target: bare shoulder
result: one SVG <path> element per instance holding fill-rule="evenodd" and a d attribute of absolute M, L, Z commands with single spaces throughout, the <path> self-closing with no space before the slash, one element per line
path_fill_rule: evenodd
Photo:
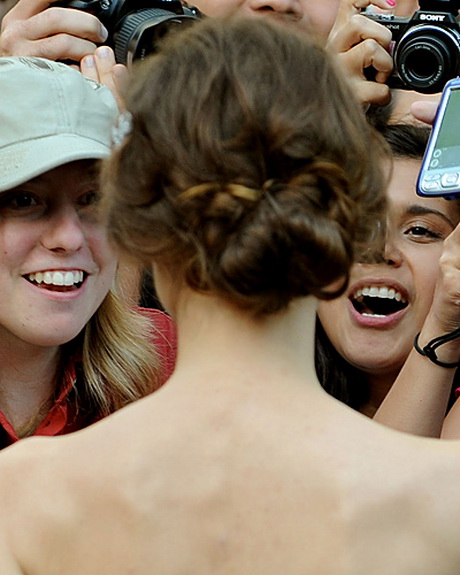
<path fill-rule="evenodd" d="M 49 439 L 35 438 L 22 441 L 3 451 L 0 456 L 0 507 L 2 511 L 0 518 L 0 574 L 5 575 L 16 575 L 29 573 L 27 566 L 27 557 L 22 553 L 43 523 L 41 517 L 41 502 L 46 500 L 46 489 L 52 489 L 53 476 L 49 465 L 43 465 L 44 461 L 48 462 L 54 448 Z"/>
<path fill-rule="evenodd" d="M 2 532 L 0 535 L 0 572 L 3 575 L 25 575 L 25 571 L 21 567 L 14 554 L 11 547 L 8 543 L 6 536 L 6 534 Z"/>
<path fill-rule="evenodd" d="M 48 438 L 33 438 L 24 440 L 0 454 L 0 507 L 2 511 L 0 519 L 0 554 L 4 546 L 4 557 L 0 557 L 6 564 L 0 563 L 0 574 L 13 575 L 31 573 L 52 575 L 66 572 L 66 553 L 73 546 L 74 534 L 100 511 L 92 506 L 100 498 L 102 507 L 105 503 L 103 494 L 108 482 L 102 471 L 104 462 L 89 446 L 86 433 L 79 432 L 68 436 Z M 12 562 L 13 567 L 8 566 L 7 561 Z"/>

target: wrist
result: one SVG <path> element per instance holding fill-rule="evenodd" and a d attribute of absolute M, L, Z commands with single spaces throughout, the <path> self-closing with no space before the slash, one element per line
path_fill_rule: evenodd
<path fill-rule="evenodd" d="M 428 339 L 424 333 L 419 332 L 414 339 L 414 346 L 417 352 L 421 355 L 428 358 L 433 364 L 446 368 L 454 368 L 460 366 L 460 327 L 450 332 Z"/>

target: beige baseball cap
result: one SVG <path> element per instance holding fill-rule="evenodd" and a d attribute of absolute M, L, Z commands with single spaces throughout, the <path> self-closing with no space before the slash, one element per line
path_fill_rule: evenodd
<path fill-rule="evenodd" d="M 0 192 L 10 189 L 60 165 L 80 159 L 100 159 L 110 155 L 112 130 L 118 116 L 117 104 L 110 90 L 104 86 L 83 76 L 80 72 L 64 64 L 41 58 L 3 57 L 0 61 Z"/>

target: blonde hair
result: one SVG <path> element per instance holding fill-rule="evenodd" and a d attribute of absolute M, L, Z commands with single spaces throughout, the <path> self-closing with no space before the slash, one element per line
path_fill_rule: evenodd
<path fill-rule="evenodd" d="M 151 322 L 139 312 L 129 307 L 122 299 L 111 290 L 77 339 L 68 344 L 70 353 L 77 356 L 81 353 L 81 381 L 77 378 L 76 398 L 77 409 L 82 408 L 96 412 L 102 416 L 106 416 L 131 402 L 141 398 L 158 388 L 160 384 L 160 362 L 152 341 L 153 335 Z"/>

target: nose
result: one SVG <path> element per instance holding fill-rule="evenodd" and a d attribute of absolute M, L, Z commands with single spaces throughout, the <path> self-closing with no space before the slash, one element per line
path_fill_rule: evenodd
<path fill-rule="evenodd" d="M 85 241 L 85 235 L 82 223 L 76 210 L 71 206 L 66 206 L 56 210 L 46 221 L 45 225 L 41 238 L 41 244 L 48 250 L 58 253 L 66 254 L 78 251 L 83 245 Z"/>
<path fill-rule="evenodd" d="M 402 262 L 402 253 L 398 247 L 397 242 L 393 233 L 389 229 L 387 232 L 383 253 L 383 261 L 388 265 L 395 267 L 399 267 Z"/>
<path fill-rule="evenodd" d="M 302 19 L 304 15 L 299 0 L 253 0 L 250 4 L 250 8 L 254 11 L 260 14 L 267 13 L 273 13 L 273 15 L 285 17 L 295 21 Z"/>
<path fill-rule="evenodd" d="M 403 260 L 403 256 L 394 233 L 388 227 L 382 236 L 377 235 L 377 237 L 371 239 L 365 248 L 361 253 L 358 253 L 358 262 L 362 264 L 368 264 L 372 265 L 377 264 L 385 264 L 389 266 L 397 267 L 401 265 Z"/>

